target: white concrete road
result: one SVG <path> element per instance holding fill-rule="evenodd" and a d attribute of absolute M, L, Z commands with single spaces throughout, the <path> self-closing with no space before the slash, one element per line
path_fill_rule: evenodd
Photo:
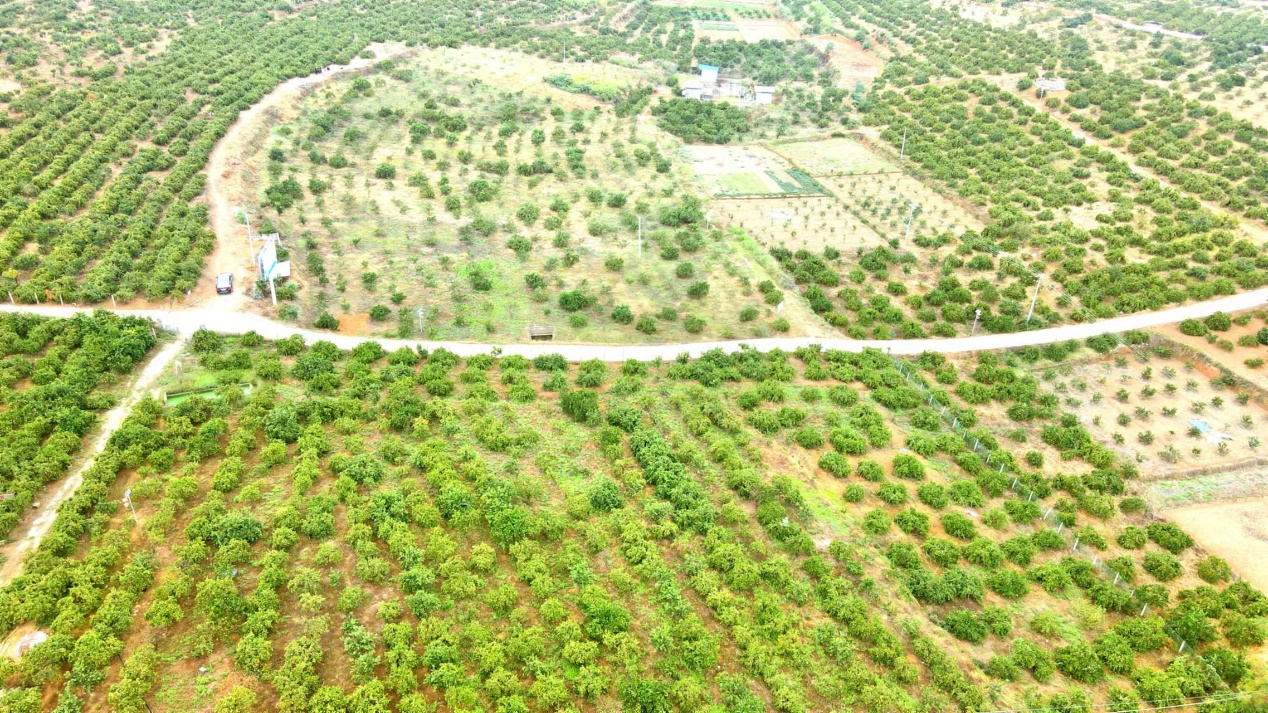
<path fill-rule="evenodd" d="M 342 335 L 338 333 L 305 329 L 274 321 L 258 315 L 229 313 L 213 310 L 163 310 L 159 309 L 121 310 L 117 312 L 151 319 L 165 329 L 187 337 L 201 328 L 225 334 L 241 334 L 253 331 L 268 339 L 277 339 L 299 334 L 309 343 L 325 339 L 346 350 L 366 341 L 378 341 L 385 349 L 394 350 L 403 346 L 429 349 L 444 348 L 463 356 L 490 352 L 496 348 L 504 355 L 521 355 L 531 358 L 542 354 L 557 353 L 574 362 L 590 359 L 608 361 L 672 359 L 685 352 L 694 357 L 716 348 L 729 352 L 738 351 L 743 344 L 763 352 L 781 348 L 787 351 L 813 344 L 824 348 L 851 351 L 876 348 L 898 355 L 915 355 L 926 351 L 953 353 L 997 350 L 1045 344 L 1152 327 L 1208 316 L 1218 311 L 1231 312 L 1268 306 L 1268 288 L 1153 312 L 1140 313 L 1092 322 L 1007 334 L 989 334 L 945 339 L 855 340 L 844 338 L 773 338 L 670 344 L 629 345 L 568 344 L 557 342 L 510 343 L 506 344 L 388 339 Z M 62 317 L 94 308 L 0 305 L 0 311 L 17 311 Z"/>

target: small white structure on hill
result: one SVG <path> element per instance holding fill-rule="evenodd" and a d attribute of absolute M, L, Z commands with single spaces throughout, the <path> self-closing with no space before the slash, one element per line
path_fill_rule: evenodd
<path fill-rule="evenodd" d="M 770 86 L 759 85 L 755 87 L 755 104 L 772 104 L 774 99 L 775 87 Z"/>
<path fill-rule="evenodd" d="M 686 98 L 700 100 L 703 93 L 703 83 L 697 79 L 692 79 L 685 82 L 682 86 L 681 95 Z"/>
<path fill-rule="evenodd" d="M 1145 31 L 1155 33 L 1160 32 L 1163 28 L 1163 23 L 1155 20 L 1146 20 L 1141 27 Z"/>
<path fill-rule="evenodd" d="M 1066 91 L 1066 79 L 1051 77 L 1040 77 L 1035 82 L 1035 86 L 1040 89 L 1047 91 Z"/>
<path fill-rule="evenodd" d="M 699 66 L 701 82 L 706 85 L 715 85 L 718 81 L 719 71 L 719 67 L 711 65 L 701 64 Z"/>

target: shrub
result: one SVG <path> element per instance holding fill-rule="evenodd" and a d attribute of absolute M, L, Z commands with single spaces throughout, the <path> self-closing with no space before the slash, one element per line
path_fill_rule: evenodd
<path fill-rule="evenodd" d="M 1212 556 L 1207 556 L 1198 563 L 1196 572 L 1200 578 L 1208 583 L 1215 584 L 1229 581 L 1232 576 L 1232 572 L 1231 568 L 1226 561 L 1218 557 Z"/>
<path fill-rule="evenodd" d="M 689 286 L 687 293 L 689 297 L 696 299 L 702 299 L 709 294 L 710 287 L 708 282 L 704 281 L 698 281 Z"/>
<path fill-rule="evenodd" d="M 610 316 L 613 321 L 622 324 L 631 324 L 634 320 L 634 315 L 631 309 L 625 305 L 618 305 L 612 312 Z"/>
<path fill-rule="evenodd" d="M 1144 569 L 1156 579 L 1163 582 L 1171 581 L 1179 577 L 1182 572 L 1182 566 L 1179 560 L 1173 555 L 1166 553 L 1151 552 L 1145 555 L 1142 565 Z"/>
<path fill-rule="evenodd" d="M 1146 529 L 1148 537 L 1164 549 L 1173 554 L 1177 554 L 1194 545 L 1194 541 L 1178 527 L 1171 523 L 1156 522 L 1150 524 Z"/>
<path fill-rule="evenodd" d="M 857 465 L 857 471 L 858 475 L 866 480 L 873 482 L 880 482 L 884 477 L 880 464 L 874 461 L 864 459 L 859 461 Z"/>
<path fill-rule="evenodd" d="M 689 315 L 684 321 L 684 329 L 689 333 L 694 334 L 698 334 L 702 332 L 706 325 L 706 321 L 702 318 L 695 315 Z"/>
<path fill-rule="evenodd" d="M 594 304 L 595 298 L 586 294 L 579 290 L 574 290 L 561 293 L 559 299 L 559 304 L 561 308 L 568 312 L 575 312 L 589 307 Z"/>
<path fill-rule="evenodd" d="M 987 663 L 985 671 L 988 675 L 994 678 L 1006 681 L 1014 681 L 1019 674 L 1020 668 L 1013 657 L 1006 655 L 994 655 Z"/>
<path fill-rule="evenodd" d="M 1126 676 L 1131 674 L 1134 667 L 1134 656 L 1135 652 L 1127 639 L 1118 634 L 1111 632 L 1098 637 L 1092 644 L 1097 656 L 1107 669 L 1114 673 Z"/>
<path fill-rule="evenodd" d="M 987 587 L 1004 598 L 1011 599 L 1019 599 L 1025 596 L 1029 590 L 1026 578 L 1020 573 L 1011 569 L 1000 569 L 989 576 L 986 581 Z"/>
<path fill-rule="evenodd" d="M 956 610 L 947 614 L 942 623 L 943 627 L 953 635 L 961 640 L 976 644 L 982 643 L 986 638 L 989 632 L 987 625 L 979 615 L 967 610 Z"/>
<path fill-rule="evenodd" d="M 911 543 L 905 542 L 895 542 L 890 544 L 887 550 L 887 557 L 893 565 L 902 569 L 912 570 L 917 569 L 921 566 L 919 554 L 915 547 Z"/>
<path fill-rule="evenodd" d="M 891 505 L 901 505 L 906 503 L 908 499 L 908 493 L 905 487 L 901 483 L 893 482 L 886 482 L 881 484 L 877 492 L 877 497 L 884 502 Z"/>
<path fill-rule="evenodd" d="M 337 319 L 327 311 L 323 311 L 318 317 L 314 323 L 314 327 L 321 329 L 325 329 L 337 331 L 339 328 L 339 323 Z"/>
<path fill-rule="evenodd" d="M 1203 336 L 1208 333 L 1208 328 L 1206 324 L 1199 320 L 1195 319 L 1186 319 L 1181 322 L 1179 328 L 1182 334 L 1189 336 L 1198 337 Z"/>
<path fill-rule="evenodd" d="M 924 479 L 925 475 L 924 466 L 918 458 L 907 454 L 895 454 L 892 462 L 893 472 L 896 477 L 920 481 Z"/>
<path fill-rule="evenodd" d="M 1216 312 L 1205 318 L 1203 322 L 1208 329 L 1215 331 L 1228 331 L 1232 325 L 1231 317 L 1227 313 L 1221 312 Z"/>
<path fill-rule="evenodd" d="M 1138 527 L 1129 525 L 1122 530 L 1115 538 L 1118 545 L 1126 549 L 1138 550 L 1144 547 L 1148 540 L 1146 531 Z"/>
<path fill-rule="evenodd" d="M 386 320 L 391 314 L 391 310 L 387 306 L 381 305 L 376 305 L 371 308 L 369 314 L 371 320 L 379 322 Z"/>
<path fill-rule="evenodd" d="M 1004 555 L 1001 549 L 990 539 L 978 537 L 963 548 L 963 556 L 969 562 L 984 568 L 993 570 L 999 567 L 1004 561 Z"/>
<path fill-rule="evenodd" d="M 799 430 L 793 436 L 794 441 L 803 448 L 810 449 L 821 448 L 824 444 L 824 437 L 815 429 L 807 427 Z"/>
<path fill-rule="evenodd" d="M 827 451 L 821 456 L 818 462 L 819 467 L 838 478 L 843 478 L 849 475 L 851 468 L 850 462 L 843 456 L 831 451 Z"/>
<path fill-rule="evenodd" d="M 929 539 L 922 545 L 922 549 L 928 558 L 935 563 L 945 567 L 949 567 L 957 563 L 960 558 L 960 548 L 953 542 L 943 539 L 934 537 Z"/>
<path fill-rule="evenodd" d="M 375 167 L 375 177 L 379 179 L 394 179 L 396 176 L 396 167 L 390 163 L 382 163 Z"/>
<path fill-rule="evenodd" d="M 1105 668 L 1093 648 L 1085 642 L 1080 642 L 1067 646 L 1054 649 L 1054 658 L 1057 669 L 1067 676 L 1082 683 L 1093 684 L 1100 682 L 1104 678 Z"/>
<path fill-rule="evenodd" d="M 869 533 L 873 535 L 881 535 L 887 533 L 891 525 L 891 520 L 888 514 L 881 510 L 876 509 L 867 513 L 863 520 L 863 528 Z"/>
<path fill-rule="evenodd" d="M 966 540 L 973 540 L 977 535 L 975 523 L 971 519 L 964 515 L 959 513 L 947 513 L 939 517 L 944 530 L 950 535 L 959 539 Z"/>
<path fill-rule="evenodd" d="M 846 502 L 855 503 L 861 502 L 867 494 L 862 485 L 853 482 L 844 489 L 842 497 Z"/>
<path fill-rule="evenodd" d="M 917 489 L 917 497 L 922 503 L 931 508 L 936 509 L 943 509 L 949 502 L 949 498 L 945 490 L 941 485 L 934 483 L 923 483 Z"/>
<path fill-rule="evenodd" d="M 949 494 L 951 500 L 962 507 L 979 508 L 985 506 L 985 497 L 980 488 L 976 483 L 970 480 L 960 480 L 950 485 Z"/>
<path fill-rule="evenodd" d="M 929 517 L 925 514 L 913 509 L 909 508 L 899 513 L 893 518 L 896 525 L 900 530 L 909 535 L 919 537 L 924 537 L 928 532 L 930 524 Z"/>
<path fill-rule="evenodd" d="M 635 325 L 635 329 L 640 332 L 649 335 L 654 334 L 658 329 L 657 324 L 655 319 L 649 316 L 644 316 L 637 321 Z"/>

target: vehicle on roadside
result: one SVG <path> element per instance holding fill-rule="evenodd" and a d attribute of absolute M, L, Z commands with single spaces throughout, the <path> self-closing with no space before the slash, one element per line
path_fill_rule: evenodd
<path fill-rule="evenodd" d="M 215 285 L 217 294 L 229 294 L 233 292 L 233 288 L 234 278 L 232 273 L 228 272 L 223 272 L 218 274 L 215 281 Z"/>

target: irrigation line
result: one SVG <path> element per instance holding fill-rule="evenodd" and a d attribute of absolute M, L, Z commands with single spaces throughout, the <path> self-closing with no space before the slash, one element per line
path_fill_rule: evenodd
<path fill-rule="evenodd" d="M 1154 711 L 1181 708 L 1189 708 L 1199 705 L 1232 701 L 1250 697 L 1263 693 L 1262 691 L 1244 691 L 1240 692 L 1227 692 L 1208 697 L 1202 696 L 1163 699 L 1156 701 L 1143 701 L 1152 707 L 1131 708 L 1130 711 Z M 1073 709 L 1085 710 L 1110 708 L 1118 704 L 1105 703 L 1070 706 L 1003 709 L 988 711 L 982 711 L 978 713 L 1036 713 L 1046 711 L 1061 711 Z M 1166 705 L 1151 705 L 1160 703 Z M 1182 701 L 1177 704 L 1173 701 Z"/>
<path fill-rule="evenodd" d="M 891 356 L 890 358 L 904 376 L 906 384 L 913 385 L 926 396 L 926 403 L 936 409 L 943 420 L 951 423 L 952 429 L 977 454 L 985 453 L 985 463 L 989 466 L 996 451 L 983 448 L 979 438 L 975 436 L 966 428 L 959 424 L 957 416 L 949 411 L 950 404 L 944 404 L 934 395 L 925 382 L 924 377 L 917 371 L 908 367 L 902 360 Z M 1064 523 L 1059 516 L 1053 517 L 1054 509 L 1050 508 L 1039 517 L 1046 525 L 1051 518 L 1058 523 L 1057 531 L 1068 543 L 1072 543 L 1066 555 L 1078 555 L 1085 559 L 1090 559 L 1084 554 L 1092 550 L 1091 546 L 1080 549 L 1079 537 L 1064 529 Z M 1013 475 L 1009 488 L 1020 497 L 1025 496 L 1027 502 L 1043 499 L 1021 481 L 1022 473 L 1008 467 L 1008 463 L 1000 462 L 997 475 Z M 1101 562 L 1098 554 L 1092 552 L 1091 563 L 1096 571 L 1101 574 L 1109 581 L 1109 576 L 1118 574 Z M 1110 584 L 1117 588 L 1132 591 L 1125 582 L 1116 577 Z M 910 378 L 914 372 L 916 379 Z"/>

